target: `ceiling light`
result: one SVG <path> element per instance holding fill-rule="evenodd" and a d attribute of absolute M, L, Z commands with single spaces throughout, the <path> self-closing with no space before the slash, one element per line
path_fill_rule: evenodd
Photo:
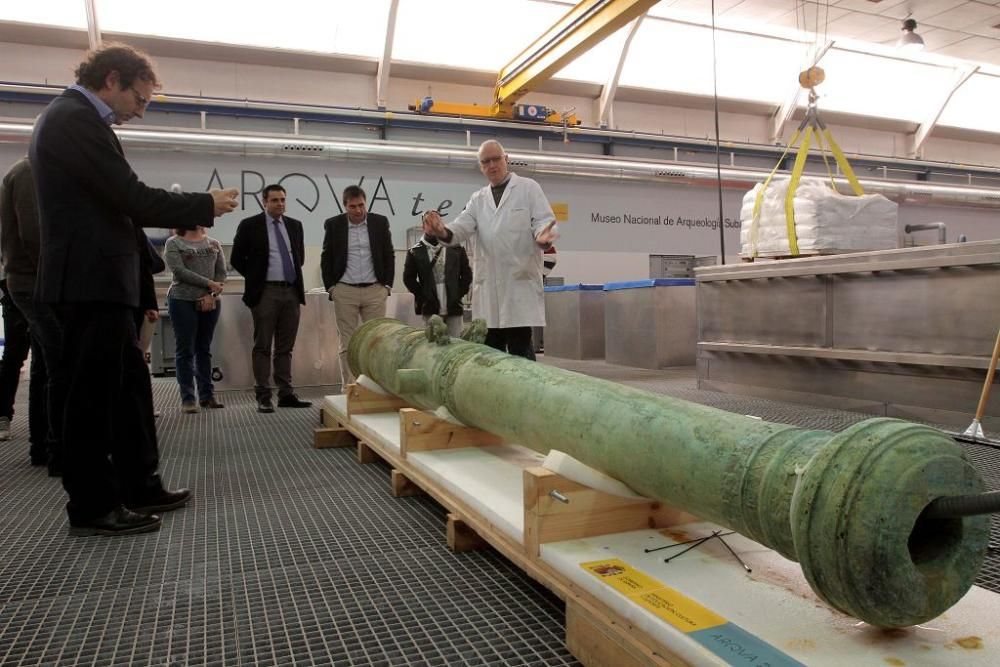
<path fill-rule="evenodd" d="M 923 38 L 915 32 L 917 25 L 916 20 L 909 18 L 904 21 L 902 29 L 902 34 L 897 42 L 896 47 L 900 49 L 911 50 L 920 50 L 924 48 L 925 44 Z"/>

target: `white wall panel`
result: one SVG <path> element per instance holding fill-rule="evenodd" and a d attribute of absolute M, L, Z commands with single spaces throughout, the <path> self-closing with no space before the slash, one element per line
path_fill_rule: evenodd
<path fill-rule="evenodd" d="M 238 63 L 161 57 L 155 57 L 159 76 L 164 83 L 164 91 L 180 95 L 236 98 L 239 90 L 238 82 L 240 65 Z"/>
<path fill-rule="evenodd" d="M 60 85 L 70 85 L 75 79 L 73 72 L 83 58 L 84 52 L 72 49 L 49 47 L 42 47 L 20 44 L 0 42 L 0 78 L 6 81 Z"/>
<path fill-rule="evenodd" d="M 370 76 L 310 70 L 297 70 L 256 65 L 240 64 L 237 73 L 237 98 L 340 106 L 373 108 L 375 104 L 374 78 Z"/>
<path fill-rule="evenodd" d="M 374 76 L 163 57 L 156 58 L 164 83 L 164 93 L 373 108 L 375 103 Z M 0 43 L 0 78 L 7 81 L 66 85 L 72 82 L 72 73 L 82 56 L 82 52 L 72 49 Z M 615 128 L 698 138 L 714 138 L 713 110 L 668 107 L 642 103 L 618 101 L 614 108 Z M 490 103 L 490 87 L 439 83 L 407 79 L 390 79 L 389 109 L 401 110 L 431 90 L 435 98 L 448 101 Z M 872 130 L 850 126 L 833 126 L 834 135 L 846 152 L 905 157 L 910 139 L 903 133 Z M 1000 152 L 995 144 L 978 141 L 941 140 L 932 135 L 925 147 L 925 158 L 931 160 L 1000 166 Z M 724 113 L 719 116 L 723 141 L 767 143 L 769 136 L 769 118 L 756 114 Z M 594 106 L 592 100 L 579 97 L 535 93 L 529 98 L 560 110 L 574 107 L 587 125 L 593 123 Z"/>

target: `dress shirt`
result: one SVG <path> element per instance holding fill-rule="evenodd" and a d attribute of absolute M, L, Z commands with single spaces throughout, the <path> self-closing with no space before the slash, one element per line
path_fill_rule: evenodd
<path fill-rule="evenodd" d="M 346 268 L 340 282 L 352 284 L 373 283 L 377 282 L 373 264 L 370 239 L 368 231 L 367 218 L 361 222 L 356 224 L 348 220 L 348 240 Z"/>
<path fill-rule="evenodd" d="M 113 124 L 116 118 L 116 114 L 111 107 L 90 90 L 86 87 L 75 84 L 68 88 L 79 92 L 85 96 L 95 108 L 104 122 L 109 125 Z"/>

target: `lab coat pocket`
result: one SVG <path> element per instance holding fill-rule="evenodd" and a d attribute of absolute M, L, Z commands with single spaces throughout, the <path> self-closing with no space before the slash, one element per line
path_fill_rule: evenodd
<path fill-rule="evenodd" d="M 511 209 L 509 216 L 509 229 L 521 231 L 530 230 L 530 212 L 528 208 L 524 207 L 516 207 Z"/>
<path fill-rule="evenodd" d="M 507 215 L 503 227 L 505 244 L 513 256 L 518 258 L 530 252 L 533 244 L 533 236 L 531 232 L 530 210 L 521 206 L 521 208 L 512 208 Z"/>

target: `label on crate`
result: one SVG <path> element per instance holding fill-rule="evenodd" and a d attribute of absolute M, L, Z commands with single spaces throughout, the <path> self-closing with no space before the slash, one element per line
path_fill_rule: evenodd
<path fill-rule="evenodd" d="M 609 559 L 581 563 L 581 567 L 638 605 L 685 634 L 693 640 L 730 664 L 758 667 L 784 667 L 801 666 L 801 663 L 690 598 L 619 559 Z"/>

